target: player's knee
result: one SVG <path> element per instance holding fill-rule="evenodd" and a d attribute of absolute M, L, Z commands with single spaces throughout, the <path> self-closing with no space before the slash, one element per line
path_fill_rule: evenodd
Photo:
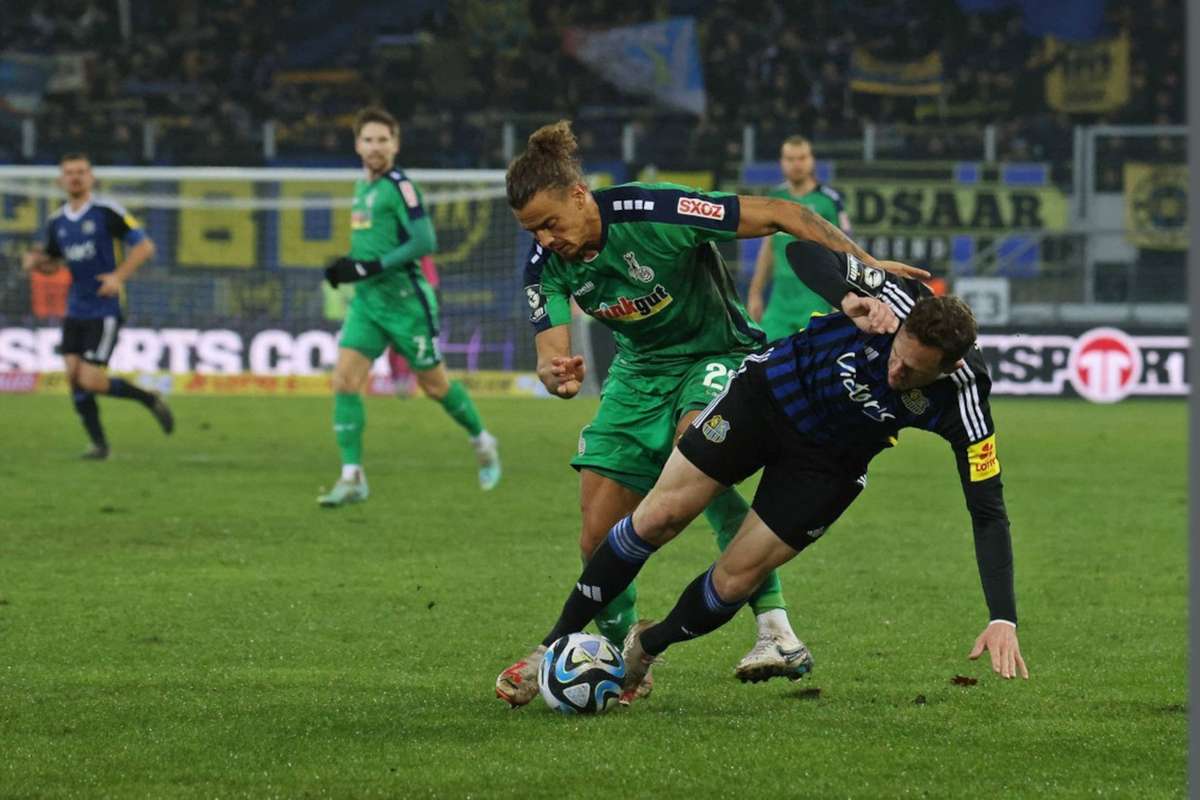
<path fill-rule="evenodd" d="M 417 373 L 417 381 L 420 388 L 426 396 L 436 401 L 444 399 L 449 392 L 450 386 L 448 379 L 438 370 L 432 370 Z"/>
<path fill-rule="evenodd" d="M 106 388 L 106 377 L 103 373 L 99 373 L 89 370 L 80 370 L 77 374 L 73 382 L 73 386 L 89 392 L 100 392 Z"/>
<path fill-rule="evenodd" d="M 343 370 L 335 370 L 332 377 L 332 387 L 334 392 L 339 394 L 356 393 L 359 391 L 359 381 L 355 380 L 354 376 Z"/>
<path fill-rule="evenodd" d="M 653 490 L 635 512 L 633 520 L 634 527 L 640 537 L 654 546 L 660 546 L 671 540 L 688 525 L 695 516 L 696 512 L 681 493 Z"/>
<path fill-rule="evenodd" d="M 712 577 L 713 585 L 721 599 L 726 602 L 732 602 L 749 597 L 762 582 L 765 577 L 765 573 L 759 574 L 758 570 L 732 567 L 723 560 L 718 560 L 713 570 Z"/>
<path fill-rule="evenodd" d="M 591 556 L 604 540 L 609 532 L 609 528 L 602 529 L 598 526 L 590 526 L 585 523 L 581 530 L 579 543 L 581 555 L 585 561 L 591 558 Z"/>

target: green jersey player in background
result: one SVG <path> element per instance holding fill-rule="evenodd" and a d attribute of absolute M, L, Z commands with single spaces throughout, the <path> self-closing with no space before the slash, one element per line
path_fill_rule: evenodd
<path fill-rule="evenodd" d="M 362 442 L 366 415 L 361 394 L 373 363 L 390 344 L 409 361 L 422 391 L 438 403 L 469 436 L 479 463 L 478 480 L 482 489 L 491 490 L 501 478 L 496 439 L 487 432 L 465 387 L 459 381 L 450 382 L 438 348 L 438 307 L 434 292 L 421 271 L 419 260 L 437 250 L 435 233 L 418 188 L 393 162 L 399 148 L 399 124 L 389 113 L 376 107 L 361 110 L 355 120 L 356 153 L 361 157 L 366 176 L 356 182 L 351 217 L 350 256 L 337 259 L 326 269 L 326 278 L 334 288 L 347 283 L 356 283 L 340 336 L 338 358 L 333 377 L 335 434 L 342 460 L 342 474 L 330 492 L 318 498 L 320 505 L 330 507 L 368 499 L 368 488 L 362 464 Z"/>
<path fill-rule="evenodd" d="M 800 281 L 788 264 L 785 253 L 787 245 L 797 238 L 782 232 L 773 235 L 759 250 L 746 304 L 751 317 L 760 323 L 771 342 L 806 328 L 813 313 L 828 313 L 833 309 L 823 298 Z M 767 196 L 804 204 L 849 236 L 851 225 L 840 194 L 831 187 L 818 182 L 815 176 L 815 161 L 810 142 L 804 136 L 794 135 L 787 138 L 781 147 L 780 165 L 786 181 L 780 186 Z M 771 285 L 770 301 L 764 305 L 764 292 Z"/>
<path fill-rule="evenodd" d="M 745 356 L 759 349 L 766 339 L 741 306 L 715 244 L 739 237 L 761 237 L 782 230 L 875 263 L 863 250 L 806 206 L 766 198 L 698 191 L 671 184 L 627 184 L 591 192 L 585 183 L 569 123 L 564 120 L 535 131 L 525 152 L 510 165 L 507 177 L 508 200 L 520 224 L 536 237 L 526 270 L 525 291 L 535 335 L 539 377 L 553 395 L 568 399 L 579 392 L 586 367 L 581 356 L 570 354 L 570 300 L 614 332 L 618 352 L 606 380 L 598 413 L 581 434 L 573 466 L 581 472 L 581 552 L 586 561 L 616 523 L 628 515 L 653 485 L 679 435 L 702 409 L 718 396 Z M 812 658 L 789 624 L 777 574 L 770 574 L 749 601 L 759 624 L 756 645 L 734 670 L 740 679 L 756 681 L 778 676 L 797 678 L 809 671 Z M 499 674 L 497 696 L 514 706 L 527 704 L 538 691 L 537 671 L 544 645 Z M 632 584 L 616 598 L 596 597 L 607 604 L 595 619 L 602 635 L 621 642 L 636 619 L 636 590 Z M 705 512 L 724 550 L 749 509 L 734 489 L 717 496 Z M 718 420 L 705 433 L 716 441 L 727 434 Z M 649 693 L 649 682 L 643 682 L 639 693 Z"/>

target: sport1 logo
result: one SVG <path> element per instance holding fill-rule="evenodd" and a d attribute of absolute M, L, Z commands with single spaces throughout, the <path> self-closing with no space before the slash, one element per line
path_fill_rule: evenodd
<path fill-rule="evenodd" d="M 1131 337 L 1119 330 L 1111 328 L 1098 328 L 1087 332 L 1076 340 L 1068 356 L 1068 377 L 1076 392 L 1084 398 L 1097 403 L 1115 403 L 1127 397 L 1141 380 L 1143 360 L 1141 350 Z"/>

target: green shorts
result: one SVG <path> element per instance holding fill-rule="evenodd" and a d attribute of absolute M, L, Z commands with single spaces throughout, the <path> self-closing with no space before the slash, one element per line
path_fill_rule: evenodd
<path fill-rule="evenodd" d="M 437 366 L 442 360 L 437 344 L 437 305 L 431 289 L 423 287 L 420 293 L 394 302 L 384 311 L 361 302 L 357 298 L 351 302 L 346 314 L 339 341 L 340 347 L 356 350 L 374 362 L 390 343 L 399 354 L 405 357 L 414 371 L 423 371 Z"/>
<path fill-rule="evenodd" d="M 577 456 L 570 463 L 577 469 L 589 469 L 645 495 L 655 483 L 673 448 L 676 424 L 687 411 L 702 409 L 724 389 L 729 378 L 741 364 L 746 354 L 730 354 L 697 361 L 683 376 L 638 376 L 636 383 L 613 373 L 606 381 L 597 415 L 580 433 Z"/>

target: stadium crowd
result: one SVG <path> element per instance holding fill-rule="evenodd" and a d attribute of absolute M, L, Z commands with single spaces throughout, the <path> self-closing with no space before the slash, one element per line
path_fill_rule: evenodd
<path fill-rule="evenodd" d="M 755 124 L 760 148 L 769 153 L 786 135 L 800 131 L 821 141 L 859 137 L 864 122 L 891 127 L 899 150 L 933 158 L 978 157 L 979 123 L 996 123 L 1002 155 L 1013 160 L 1062 158 L 1071 151 L 1070 126 L 1079 122 L 1182 123 L 1183 4 L 1177 0 L 1109 0 L 1105 28 L 1130 31 L 1130 101 L 1116 113 L 1081 115 L 1054 112 L 1047 102 L 1044 77 L 1056 62 L 1043 37 L 1030 34 L 1016 7 L 969 13 L 955 0 L 858 4 L 827 0 L 797 5 L 778 0 L 746 5 L 729 0 L 661 0 L 635 5 L 603 0 L 463 0 L 455 3 L 417 2 L 386 8 L 356 0 L 212 0 L 182 0 L 167 6 L 131 0 L 124 20 L 116 0 L 7 0 L 0 22 L 0 54 L 67 54 L 85 59 L 84 78 L 67 91 L 49 92 L 32 112 L 38 130 L 36 162 L 85 140 L 103 163 L 144 163 L 143 128 L 154 125 L 155 163 L 264 164 L 263 122 L 274 121 L 278 160 L 338 160 L 347 157 L 346 115 L 368 101 L 382 102 L 405 120 L 405 162 L 423 166 L 500 166 L 504 161 L 498 122 L 513 119 L 521 135 L 557 114 L 576 118 L 585 151 L 601 158 L 620 159 L 622 128 L 631 121 L 639 135 L 639 160 L 677 168 L 723 169 L 741 158 L 741 128 Z M 574 60 L 562 43 L 571 28 L 598 29 L 676 17 L 695 17 L 709 106 L 700 119 L 622 92 Z M 850 59 L 856 46 L 898 62 L 938 52 L 943 63 L 943 95 L 936 99 L 867 94 L 850 90 Z M 0 130 L 16 131 L 20 113 L 0 99 Z M 0 146 L 0 160 L 22 161 L 14 136 Z"/>

